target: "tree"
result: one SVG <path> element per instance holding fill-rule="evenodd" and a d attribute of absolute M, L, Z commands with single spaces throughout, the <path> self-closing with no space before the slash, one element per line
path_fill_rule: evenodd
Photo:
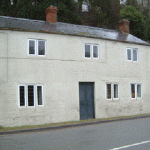
<path fill-rule="evenodd" d="M 24 18 L 34 19 L 41 20 L 45 20 L 45 11 L 48 6 L 53 5 L 57 6 L 58 10 L 58 21 L 62 22 L 66 22 L 71 23 L 81 24 L 81 18 L 75 12 L 75 2 L 72 0 L 13 0 L 13 5 L 11 5 L 11 1 L 9 0 L 2 0 L 4 1 L 0 1 L 0 15 L 15 17 Z"/>
<path fill-rule="evenodd" d="M 149 19 L 150 21 L 150 0 L 142 0 L 142 1 L 139 7 L 140 7 L 142 14 L 147 16 Z"/>
<path fill-rule="evenodd" d="M 75 5 L 76 7 L 75 3 L 76 4 L 73 0 L 59 0 L 57 6 L 59 11 L 58 12 L 58 20 L 62 22 L 65 22 L 77 24 L 81 24 L 81 18 L 79 14 L 77 14 L 75 10 L 76 10 Z"/>
<path fill-rule="evenodd" d="M 10 0 L 1 0 L 0 3 L 0 14 L 5 16 L 6 14 L 7 16 L 7 11 L 10 9 L 11 5 L 11 4 Z"/>
<path fill-rule="evenodd" d="M 133 6 L 138 10 L 144 15 L 148 17 L 150 21 L 150 0 L 127 0 L 125 6 L 131 5 L 132 6 Z"/>
<path fill-rule="evenodd" d="M 145 18 L 144 17 L 141 12 L 138 11 L 135 7 L 131 6 L 127 6 L 120 11 L 120 15 L 121 19 L 128 19 L 130 22 L 130 33 L 142 39 L 146 40 L 148 39 L 148 35 L 147 34 L 149 26 L 148 25 L 148 20 Z"/>
<path fill-rule="evenodd" d="M 137 7 L 138 3 L 137 0 L 127 0 L 126 3 L 126 5 L 131 5 L 135 7 Z"/>
<path fill-rule="evenodd" d="M 90 7 L 89 11 L 87 15 L 88 15 L 89 24 L 90 26 L 94 26 L 108 28 L 116 28 L 116 26 L 119 20 L 120 10 L 121 9 L 120 2 L 119 0 L 89 0 L 90 6 Z"/>

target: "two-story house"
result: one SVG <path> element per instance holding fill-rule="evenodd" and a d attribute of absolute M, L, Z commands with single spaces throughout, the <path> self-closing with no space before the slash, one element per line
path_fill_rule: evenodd
<path fill-rule="evenodd" d="M 148 43 L 130 34 L 129 33 L 129 21 L 123 19 L 119 24 L 119 30 L 110 30 L 106 29 L 72 24 L 57 22 L 57 7 L 51 6 L 46 9 L 46 21 L 34 20 L 0 16 L 0 115 L 0 125 L 5 126 L 35 125 L 40 124 L 78 120 L 83 119 L 102 118 L 150 113 L 150 95 L 149 91 L 150 87 L 150 61 L 149 63 L 150 54 L 149 50 L 150 46 Z"/>

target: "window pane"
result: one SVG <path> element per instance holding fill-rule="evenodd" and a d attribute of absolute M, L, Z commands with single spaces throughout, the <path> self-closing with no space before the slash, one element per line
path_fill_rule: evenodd
<path fill-rule="evenodd" d="M 37 93 L 38 105 L 43 105 L 42 98 L 42 86 L 37 86 Z"/>
<path fill-rule="evenodd" d="M 33 40 L 29 40 L 29 54 L 35 54 L 35 41 Z"/>
<path fill-rule="evenodd" d="M 131 49 L 127 49 L 127 60 L 131 60 Z"/>
<path fill-rule="evenodd" d="M 131 84 L 131 98 L 135 98 L 135 84 Z"/>
<path fill-rule="evenodd" d="M 25 106 L 25 87 L 24 86 L 20 86 L 19 88 L 20 94 L 20 106 Z"/>
<path fill-rule="evenodd" d="M 118 98 L 118 84 L 114 84 L 114 98 Z"/>
<path fill-rule="evenodd" d="M 38 55 L 45 55 L 45 41 L 38 41 Z"/>
<path fill-rule="evenodd" d="M 98 46 L 93 46 L 93 56 L 94 58 L 98 58 Z"/>
<path fill-rule="evenodd" d="M 137 86 L 137 97 L 140 98 L 141 98 L 141 85 L 139 83 Z"/>
<path fill-rule="evenodd" d="M 90 45 L 85 45 L 85 57 L 86 57 L 90 58 Z"/>
<path fill-rule="evenodd" d="M 137 61 L 137 50 L 135 48 L 133 51 L 133 61 Z"/>
<path fill-rule="evenodd" d="M 34 106 L 34 86 L 33 85 L 29 85 L 28 88 L 28 106 Z"/>
<path fill-rule="evenodd" d="M 107 99 L 111 99 L 111 84 L 107 84 Z"/>

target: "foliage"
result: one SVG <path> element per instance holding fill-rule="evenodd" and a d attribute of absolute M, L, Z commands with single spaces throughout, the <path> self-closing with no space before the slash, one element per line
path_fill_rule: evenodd
<path fill-rule="evenodd" d="M 109 28 L 116 28 L 116 26 L 119 20 L 119 17 L 120 7 L 121 9 L 119 0 L 104 0 L 106 1 L 100 0 L 89 0 L 90 6 L 89 12 L 87 13 L 89 22 L 89 25 L 94 26 Z"/>
<path fill-rule="evenodd" d="M 13 0 L 13 5 L 11 5 L 11 1 L 9 0 L 4 0 L 0 2 L 0 15 L 16 17 L 23 18 L 35 19 L 40 20 L 45 20 L 45 9 L 51 5 L 56 5 L 59 11 L 58 12 L 58 21 L 63 22 L 78 24 L 83 24 L 87 21 L 87 25 L 96 26 L 98 26 L 110 28 L 114 28 L 116 25 L 119 19 L 119 7 L 120 5 L 119 0 L 104 0 L 106 1 L 100 0 L 79 0 L 79 2 L 77 3 L 73 1 L 75 0 Z M 89 2 L 90 6 L 91 6 L 88 13 L 83 13 L 82 10 L 82 5 L 83 1 Z M 81 21 L 81 15 L 82 16 L 82 20 L 84 21 Z"/>
<path fill-rule="evenodd" d="M 11 1 L 9 0 L 4 0 L 0 2 L 0 15 L 16 17 L 23 18 L 35 19 L 40 20 L 45 20 L 45 11 L 48 6 L 53 5 L 57 6 L 58 10 L 58 21 L 63 22 L 74 23 L 81 24 L 81 18 L 75 12 L 75 2 L 72 0 L 13 0 L 13 5 L 11 5 Z"/>
<path fill-rule="evenodd" d="M 127 0 L 126 2 L 126 6 L 130 5 L 133 6 L 138 10 L 144 15 L 148 17 L 150 20 L 150 0 Z"/>
<path fill-rule="evenodd" d="M 126 5 L 130 5 L 136 7 L 137 7 L 138 3 L 137 4 L 137 0 L 127 0 L 126 3 Z"/>
<path fill-rule="evenodd" d="M 127 6 L 120 11 L 120 15 L 121 19 L 124 19 L 125 18 L 129 20 L 130 22 L 130 33 L 142 39 L 146 39 L 144 40 L 148 39 L 148 34 L 147 36 L 148 31 L 148 27 L 149 29 L 147 22 L 150 22 L 145 18 L 144 17 L 141 12 L 140 12 L 133 6 L 129 6 L 131 5 Z"/>

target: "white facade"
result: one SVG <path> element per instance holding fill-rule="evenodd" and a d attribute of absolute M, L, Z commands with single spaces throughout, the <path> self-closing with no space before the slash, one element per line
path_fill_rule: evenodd
<path fill-rule="evenodd" d="M 79 82 L 94 82 L 94 100 L 95 118 L 103 118 L 119 116 L 124 116 L 150 113 L 150 103 L 149 99 L 150 95 L 148 91 L 150 87 L 149 83 L 149 69 L 150 65 L 149 58 L 149 46 L 108 40 L 76 36 L 52 34 L 33 32 L 29 32 L 5 30 L 0 30 L 0 103 L 0 125 L 5 126 L 10 126 L 33 125 L 67 121 L 80 120 L 79 99 Z M 21 85 L 25 87 L 29 85 L 33 85 L 35 89 L 39 84 L 43 89 L 43 105 L 38 105 L 36 91 L 34 94 L 34 106 L 28 106 L 27 101 L 25 106 L 20 106 L 19 89 Z M 41 40 L 45 40 L 45 56 L 31 55 L 29 53 L 29 47 L 28 43 L 29 39 Z M 94 44 L 98 45 L 98 58 L 85 58 L 85 44 Z M 109 99 L 107 99 L 107 94 L 106 85 L 109 84 L 118 84 L 118 98 L 114 100 L 113 96 Z M 139 99 L 136 95 L 134 99 L 131 97 L 131 84 L 141 84 L 141 96 Z M 127 60 L 127 48 L 134 49 L 135 47 L 138 51 L 138 61 Z M 25 94 L 26 98 L 28 97 L 27 92 Z M 137 95 L 136 90 L 135 93 Z"/>

